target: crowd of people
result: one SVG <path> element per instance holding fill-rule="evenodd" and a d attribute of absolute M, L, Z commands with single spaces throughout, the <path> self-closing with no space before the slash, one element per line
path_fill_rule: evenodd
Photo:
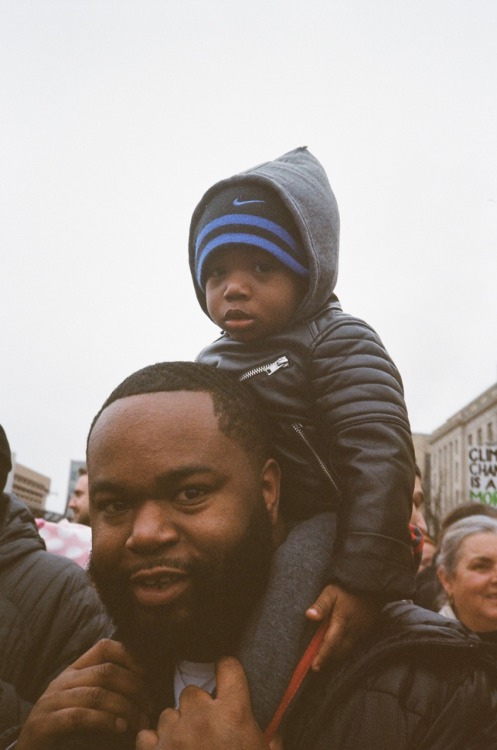
<path fill-rule="evenodd" d="M 92 526 L 88 572 L 62 555 L 51 555 L 31 515 L 14 496 L 1 494 L 0 613 L 6 640 L 0 639 L 0 749 L 33 750 L 264 750 L 356 750 L 481 750 L 497 747 L 497 562 L 497 521 L 481 513 L 452 522 L 437 545 L 421 545 L 429 535 L 422 513 L 423 489 L 414 454 L 401 377 L 377 333 L 366 323 L 343 312 L 334 290 L 337 277 L 339 223 L 337 203 L 321 164 L 304 147 L 215 184 L 204 194 L 192 216 L 189 247 L 191 276 L 201 308 L 224 332 L 200 353 L 197 362 L 165 362 L 143 368 L 125 379 L 107 398 L 88 429 L 87 471 L 80 476 L 70 503 L 75 522 Z M 411 602 L 425 592 L 424 606 Z"/>

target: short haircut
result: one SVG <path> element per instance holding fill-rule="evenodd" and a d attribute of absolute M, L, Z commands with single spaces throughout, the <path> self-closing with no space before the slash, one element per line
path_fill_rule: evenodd
<path fill-rule="evenodd" d="M 246 386 L 241 385 L 238 380 L 222 371 L 200 363 L 175 361 L 159 363 L 145 367 L 126 378 L 109 396 L 93 420 L 88 436 L 87 447 L 93 429 L 99 417 L 106 408 L 117 400 L 136 395 L 164 392 L 186 391 L 207 393 L 211 396 L 220 431 L 238 443 L 261 465 L 272 455 L 268 425 L 265 414 L 253 395 Z"/>
<path fill-rule="evenodd" d="M 453 524 L 464 518 L 477 515 L 483 515 L 497 518 L 497 507 L 484 504 L 480 502 L 469 502 L 460 505 L 451 510 L 443 519 L 441 524 L 443 533 Z"/>
<path fill-rule="evenodd" d="M 449 577 L 453 577 L 459 556 L 460 548 L 465 539 L 472 535 L 485 533 L 497 535 L 497 519 L 484 515 L 474 515 L 469 517 L 461 519 L 450 526 L 446 531 L 442 539 L 439 552 L 437 558 L 437 568 L 443 567 Z"/>

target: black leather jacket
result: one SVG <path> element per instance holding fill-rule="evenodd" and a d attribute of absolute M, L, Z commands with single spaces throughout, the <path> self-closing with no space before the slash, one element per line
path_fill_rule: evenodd
<path fill-rule="evenodd" d="M 407 528 L 411 510 L 412 444 L 400 379 L 394 366 L 377 335 L 367 324 L 343 313 L 336 301 L 319 314 L 295 327 L 249 347 L 224 336 L 201 352 L 198 360 L 232 373 L 251 386 L 270 415 L 276 455 L 282 467 L 282 512 L 293 519 L 302 519 L 328 509 L 338 511 L 338 533 L 329 576 L 349 590 L 373 592 L 392 599 L 410 595 L 414 585 L 412 553 Z"/>

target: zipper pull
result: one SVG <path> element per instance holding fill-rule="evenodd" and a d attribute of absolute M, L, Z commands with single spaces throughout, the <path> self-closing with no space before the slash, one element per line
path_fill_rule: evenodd
<path fill-rule="evenodd" d="M 264 374 L 269 376 L 278 370 L 289 366 L 289 360 L 285 355 L 273 362 L 265 365 L 260 365 L 242 374 L 239 378 L 239 382 L 244 382 L 254 377 Z"/>
<path fill-rule="evenodd" d="M 274 362 L 266 366 L 265 370 L 267 375 L 271 375 L 278 370 L 289 366 L 289 362 L 287 356 L 283 356 Z"/>

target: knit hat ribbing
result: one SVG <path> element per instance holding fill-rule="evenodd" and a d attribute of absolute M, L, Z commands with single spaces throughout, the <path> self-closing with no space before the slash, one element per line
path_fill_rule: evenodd
<path fill-rule="evenodd" d="M 308 276 L 307 261 L 296 225 L 290 212 L 283 204 L 276 192 L 266 187 L 252 183 L 243 183 L 221 189 L 205 206 L 197 224 L 195 240 L 195 275 L 200 288 L 205 289 L 205 262 L 214 250 L 222 247 L 250 245 L 266 251 L 291 270 L 301 276 Z"/>

